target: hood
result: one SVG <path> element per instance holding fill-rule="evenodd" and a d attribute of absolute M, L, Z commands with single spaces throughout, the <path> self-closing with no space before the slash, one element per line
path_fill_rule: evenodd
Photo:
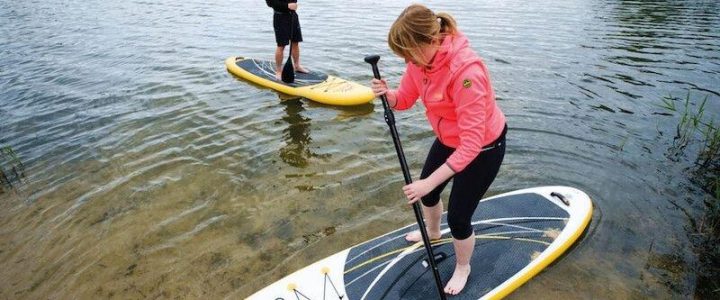
<path fill-rule="evenodd" d="M 431 66 L 429 69 L 424 71 L 428 73 L 433 73 L 440 69 L 446 67 L 450 62 L 454 60 L 457 55 L 464 49 L 469 48 L 469 42 L 467 38 L 463 33 L 458 32 L 455 34 L 446 36 L 440 46 L 437 53 L 436 53 Z"/>

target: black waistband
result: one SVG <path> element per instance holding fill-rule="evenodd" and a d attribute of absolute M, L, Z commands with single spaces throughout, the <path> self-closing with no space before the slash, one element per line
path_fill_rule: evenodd
<path fill-rule="evenodd" d="M 505 139 L 505 136 L 507 132 L 507 125 L 506 123 L 501 134 L 498 138 L 489 144 L 483 147 L 481 151 L 485 151 L 493 149 L 500 146 L 504 143 Z"/>

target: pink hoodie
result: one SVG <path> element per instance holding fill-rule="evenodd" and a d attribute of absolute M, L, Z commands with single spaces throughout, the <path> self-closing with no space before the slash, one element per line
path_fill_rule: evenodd
<path fill-rule="evenodd" d="M 482 148 L 497 139 L 505 126 L 505 117 L 497 105 L 486 66 L 470 47 L 468 40 L 463 34 L 459 33 L 448 36 L 444 39 L 429 69 L 419 67 L 412 63 L 408 63 L 399 87 L 395 92 L 397 101 L 395 109 L 404 110 L 412 107 L 420 96 L 426 109 L 426 116 L 433 130 L 442 144 L 456 149 L 452 155 L 447 159 L 446 164 L 456 173 L 461 171 L 481 153 Z"/>

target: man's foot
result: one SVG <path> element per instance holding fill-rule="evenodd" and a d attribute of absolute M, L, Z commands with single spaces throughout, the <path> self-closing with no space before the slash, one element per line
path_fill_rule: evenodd
<path fill-rule="evenodd" d="M 405 236 L 406 241 L 411 242 L 417 242 L 422 241 L 422 235 L 420 231 L 421 230 L 416 230 L 409 233 Z M 429 230 L 427 232 L 430 239 L 431 240 L 435 240 L 440 239 L 441 235 L 440 231 L 436 231 L 436 232 Z"/>
<path fill-rule="evenodd" d="M 467 282 L 471 269 L 470 265 L 460 265 L 456 264 L 456 268 L 455 269 L 452 277 L 449 281 L 445 287 L 444 292 L 450 295 L 456 295 L 460 293 L 463 289 Z"/>
<path fill-rule="evenodd" d="M 309 73 L 309 70 L 308 70 L 302 66 L 296 66 L 294 70 L 296 71 L 294 72 L 303 73 Z"/>
<path fill-rule="evenodd" d="M 281 70 L 276 70 L 275 75 L 275 79 L 278 81 L 282 81 L 282 75 Z"/>

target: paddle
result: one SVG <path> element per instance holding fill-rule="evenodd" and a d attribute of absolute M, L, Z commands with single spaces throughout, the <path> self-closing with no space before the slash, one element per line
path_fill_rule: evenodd
<path fill-rule="evenodd" d="M 428 235 L 419 202 L 414 202 L 413 207 L 414 213 L 419 227 L 427 254 L 429 263 L 432 269 L 440 299 L 446 300 L 446 296 L 443 289 L 443 285 L 438 270 L 430 240 Z M 399 137 L 395 124 L 394 114 L 390 108 L 385 95 L 382 95 L 381 98 L 384 109 L 384 116 L 390 130 L 406 184 L 412 183 L 412 180 Z M 377 64 L 380 58 L 377 54 L 364 57 L 365 62 L 371 64 L 374 76 L 379 81 L 381 78 Z"/>
<path fill-rule="evenodd" d="M 281 78 L 283 82 L 288 83 L 293 83 L 295 78 L 294 69 L 292 58 L 292 39 L 294 32 L 294 13 L 291 12 L 291 21 L 290 25 L 291 27 L 289 45 L 290 45 L 289 54 L 288 58 L 282 70 Z"/>

